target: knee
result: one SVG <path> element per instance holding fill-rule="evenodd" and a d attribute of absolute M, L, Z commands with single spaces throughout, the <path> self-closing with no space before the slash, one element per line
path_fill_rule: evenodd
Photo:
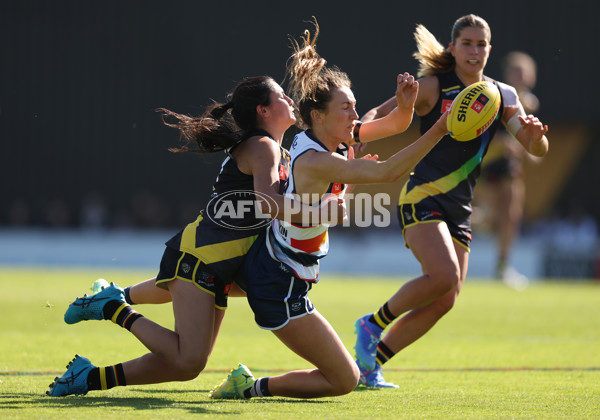
<path fill-rule="evenodd" d="M 179 357 L 177 361 L 175 362 L 177 370 L 181 376 L 182 381 L 195 379 L 204 369 L 207 363 L 208 358 L 202 356 L 194 355 L 186 356 L 184 355 Z"/>
<path fill-rule="evenodd" d="M 351 363 L 348 369 L 345 370 L 343 375 L 339 377 L 334 386 L 333 392 L 333 396 L 345 395 L 351 392 L 355 389 L 358 384 L 360 376 L 360 372 L 356 363 Z"/>
<path fill-rule="evenodd" d="M 438 317 L 442 317 L 452 309 L 456 301 L 459 292 L 455 289 L 445 294 L 445 295 L 438 299 L 433 303 L 433 307 Z"/>
<path fill-rule="evenodd" d="M 429 276 L 435 288 L 435 293 L 439 296 L 443 296 L 448 293 L 457 288 L 460 280 L 460 270 L 457 264 L 444 264 L 430 271 Z"/>

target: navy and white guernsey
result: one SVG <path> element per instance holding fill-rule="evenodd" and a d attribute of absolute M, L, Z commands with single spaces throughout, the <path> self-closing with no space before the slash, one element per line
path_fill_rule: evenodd
<path fill-rule="evenodd" d="M 312 225 L 306 225 L 291 223 L 274 218 L 270 227 L 270 233 L 267 238 L 267 247 L 272 257 L 284 263 L 293 270 L 296 276 L 302 280 L 317 282 L 319 275 L 319 260 L 327 255 L 329 247 L 328 229 L 329 225 L 324 224 Z M 296 159 L 308 151 L 313 150 L 320 152 L 330 152 L 312 133 L 309 129 L 296 135 L 290 150 L 290 170 L 288 186 L 285 195 L 292 198 L 297 193 L 294 180 L 294 164 Z M 331 183 L 320 201 L 311 205 L 319 207 L 324 196 L 339 198 L 343 198 L 346 188 L 346 184 Z M 335 152 L 347 157 L 348 147 L 342 143 Z"/>

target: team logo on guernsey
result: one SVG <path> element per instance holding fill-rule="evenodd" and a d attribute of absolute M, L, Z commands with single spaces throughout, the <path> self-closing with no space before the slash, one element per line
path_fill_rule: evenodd
<path fill-rule="evenodd" d="M 342 184 L 336 183 L 335 182 L 332 186 L 331 194 L 339 194 L 342 190 Z"/>
<path fill-rule="evenodd" d="M 280 180 L 284 180 L 288 179 L 289 175 L 288 170 L 286 170 L 286 167 L 282 164 L 280 164 L 279 169 L 279 178 Z"/>
<path fill-rule="evenodd" d="M 488 102 L 489 102 L 489 98 L 485 95 L 484 94 L 480 94 L 476 100 L 475 100 L 471 106 L 471 110 L 472 109 L 479 114 L 483 109 Z"/>
<path fill-rule="evenodd" d="M 235 190 L 213 196 L 207 205 L 207 209 L 206 213 L 209 219 L 218 225 L 229 229 L 238 230 L 252 230 L 258 228 L 267 226 L 271 221 L 271 214 L 278 213 L 278 207 L 276 202 L 268 195 L 258 192 L 250 190 Z M 261 210 L 266 208 L 266 214 Z"/>

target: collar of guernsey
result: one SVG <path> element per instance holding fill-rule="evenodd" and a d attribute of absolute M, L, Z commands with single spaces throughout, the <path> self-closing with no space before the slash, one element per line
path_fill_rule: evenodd
<path fill-rule="evenodd" d="M 327 255 L 329 247 L 328 234 L 328 225 L 324 224 L 312 225 L 289 223 L 278 219 L 274 219 L 271 226 L 271 240 L 267 240 L 267 245 L 272 257 L 284 263 L 295 272 L 296 276 L 307 281 L 318 281 L 319 259 Z M 311 150 L 319 152 L 329 152 L 325 145 L 318 140 L 309 129 L 296 135 L 290 149 L 290 173 L 288 186 L 286 190 L 286 196 L 294 196 L 297 192 L 295 187 L 294 166 L 296 159 Z M 326 195 L 332 198 L 343 198 L 346 190 L 346 184 L 332 183 L 328 187 L 327 191 L 314 206 L 319 206 Z M 346 157 L 348 153 L 348 146 L 344 142 L 334 152 Z"/>

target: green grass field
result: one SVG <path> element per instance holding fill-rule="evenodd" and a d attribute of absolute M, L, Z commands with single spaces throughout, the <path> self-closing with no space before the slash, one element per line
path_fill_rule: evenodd
<path fill-rule="evenodd" d="M 89 270 L 85 271 L 0 268 L 0 418 L 132 418 L 262 418 L 356 418 L 600 418 L 600 284 L 596 282 L 540 282 L 519 293 L 498 283 L 468 280 L 456 306 L 429 334 L 391 360 L 385 367 L 385 378 L 400 385 L 400 390 L 370 390 L 363 388 L 342 397 L 307 400 L 267 398 L 244 401 L 211 401 L 206 394 L 238 361 L 247 364 L 258 377 L 294 369 L 311 367 L 276 340 L 272 334 L 257 327 L 245 299 L 232 298 L 218 343 L 206 370 L 196 380 L 188 382 L 118 388 L 81 397 L 50 398 L 44 395 L 49 383 L 63 372 L 67 362 L 77 353 L 90 358 L 94 364 L 102 366 L 124 361 L 142 355 L 146 350 L 131 334 L 106 321 L 94 321 L 68 326 L 62 320 L 67 305 L 73 298 L 86 292 L 96 278 L 103 277 L 124 286 L 154 276 L 154 272 Z M 351 352 L 354 341 L 352 324 L 357 317 L 377 309 L 407 278 L 346 278 L 325 276 L 310 294 L 317 309 L 332 323 Z M 167 327 L 172 327 L 173 321 L 170 305 L 136 307 L 140 312 Z"/>

